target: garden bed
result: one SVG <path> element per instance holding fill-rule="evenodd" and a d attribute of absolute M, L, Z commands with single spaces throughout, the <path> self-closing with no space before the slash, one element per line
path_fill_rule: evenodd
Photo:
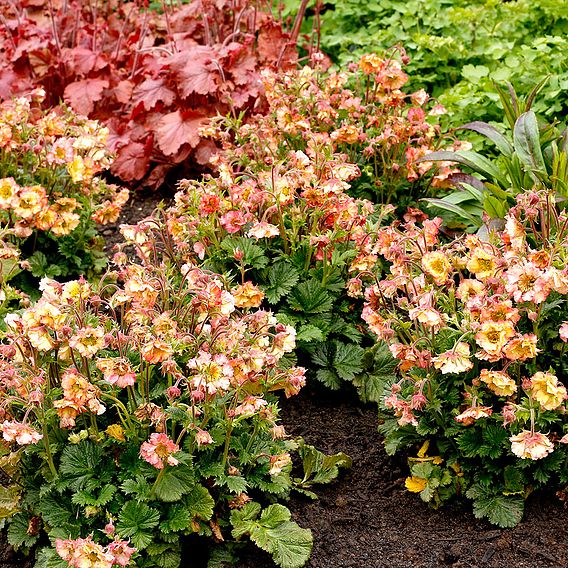
<path fill-rule="evenodd" d="M 529 498 L 524 519 L 516 528 L 501 530 L 484 521 L 475 520 L 467 505 L 458 504 L 435 511 L 404 489 L 404 481 L 407 471 L 403 460 L 386 456 L 376 429 L 376 413 L 372 407 L 360 405 L 356 398 L 343 393 L 331 394 L 306 388 L 301 395 L 284 403 L 283 419 L 290 435 L 305 437 L 306 441 L 327 452 L 345 451 L 353 458 L 353 467 L 330 486 L 318 490 L 319 500 L 312 501 L 299 497 L 288 503 L 295 519 L 302 526 L 311 527 L 314 537 L 314 551 L 307 568 L 426 568 L 444 566 L 459 568 L 514 566 L 518 568 L 557 568 L 568 564 L 568 533 L 566 525 L 566 510 L 554 495 L 539 494 Z M 244 554 L 238 568 L 275 568 L 272 558 L 251 545 Z M 0 568 L 31 568 L 32 564 L 15 555 L 3 543 L 0 558 Z M 201 563 L 192 557 L 191 568 L 202 568 Z M 186 553 L 193 555 L 191 548 Z"/>
<path fill-rule="evenodd" d="M 294 499 L 288 504 L 297 522 L 312 529 L 314 536 L 314 551 L 307 567 L 312 568 L 421 568 L 452 566 L 456 568 L 512 566 L 523 568 L 564 566 L 568 564 L 568 533 L 566 525 L 567 512 L 555 495 L 534 494 L 527 502 L 524 519 L 515 529 L 499 530 L 487 522 L 475 519 L 468 505 L 457 504 L 435 511 L 403 488 L 408 469 L 402 459 L 387 457 L 376 429 L 376 411 L 345 394 L 328 394 L 308 388 L 299 396 L 284 403 L 282 416 L 289 434 L 304 437 L 307 442 L 326 452 L 344 451 L 353 458 L 353 467 L 330 486 L 318 490 L 321 499 L 312 502 L 303 498 Z M 272 568 L 271 559 L 251 546 L 238 568 Z"/>

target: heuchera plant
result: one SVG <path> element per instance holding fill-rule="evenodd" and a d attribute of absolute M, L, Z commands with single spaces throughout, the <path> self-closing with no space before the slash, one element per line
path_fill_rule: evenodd
<path fill-rule="evenodd" d="M 195 0 L 184 6 L 164 2 L 162 14 L 148 9 L 144 1 L 99 3 L 38 1 L 13 3 L 8 0 L 0 0 L 0 10 L 3 16 L 0 22 L 0 98 L 24 92 L 35 86 L 42 86 L 48 94 L 47 105 L 57 105 L 62 99 L 78 112 L 100 121 L 110 129 L 109 148 L 117 154 L 111 172 L 130 183 L 158 187 L 170 169 L 190 159 L 194 167 L 207 164 L 216 146 L 209 140 L 202 140 L 198 130 L 208 118 L 218 113 L 237 112 L 251 108 L 261 93 L 259 70 L 271 66 L 283 68 L 296 64 L 295 40 L 272 15 L 268 6 L 247 0 L 229 1 Z"/>
<path fill-rule="evenodd" d="M 264 496 L 285 497 L 292 487 L 290 451 L 297 446 L 278 423 L 278 401 L 271 393 L 283 390 L 287 397 L 296 394 L 304 383 L 304 368 L 279 366 L 283 356 L 294 348 L 294 331 L 266 311 L 238 311 L 236 298 L 226 288 L 221 278 L 188 263 L 179 266 L 168 262 L 162 253 L 167 240 L 156 237 L 139 248 L 142 264 L 129 263 L 118 253 L 118 272 L 107 274 L 97 286 L 80 279 L 61 284 L 49 279 L 42 280 L 42 299 L 22 313 L 7 316 L 8 331 L 0 350 L 1 466 L 13 482 L 1 488 L 2 516 L 9 520 L 8 539 L 17 549 L 35 547 L 38 565 L 110 568 L 129 565 L 170 568 L 180 565 L 180 536 L 195 533 L 212 537 L 217 541 L 248 536 L 285 568 L 298 568 L 306 562 L 312 546 L 311 533 L 290 520 L 290 513 L 284 506 L 274 503 L 264 508 L 254 499 Z M 327 469 L 337 474 L 337 459 Z"/>
<path fill-rule="evenodd" d="M 0 103 L 0 257 L 2 280 L 3 309 L 7 308 L 11 300 L 17 293 L 14 287 L 30 292 L 36 288 L 39 277 L 44 276 L 67 278 L 101 271 L 107 263 L 103 250 L 103 239 L 97 235 L 96 224 L 104 224 L 116 221 L 128 197 L 128 191 L 107 183 L 96 175 L 108 168 L 110 158 L 106 150 L 108 130 L 96 122 L 77 115 L 69 109 L 61 108 L 57 111 L 42 112 L 38 107 L 45 94 L 41 89 L 31 95 Z"/>
<path fill-rule="evenodd" d="M 361 178 L 354 181 L 351 193 L 384 204 L 407 205 L 431 192 L 433 188 L 442 187 L 447 184 L 447 178 L 458 171 L 443 163 L 439 169 L 426 162 L 419 163 L 418 159 L 438 149 L 459 150 L 461 143 L 446 140 L 437 121 L 446 110 L 422 90 L 408 94 L 402 90 L 409 78 L 402 68 L 406 58 L 403 50 L 382 54 L 367 54 L 343 71 L 323 72 L 323 56 L 315 52 L 312 56 L 313 66 L 282 73 L 266 70 L 261 74 L 269 110 L 248 120 L 217 119 L 210 136 L 222 139 L 232 162 L 241 165 L 269 163 L 285 159 L 290 150 L 305 150 L 313 141 L 328 142 L 334 151 L 346 154 L 350 162 L 357 164 L 362 173 Z"/>
<path fill-rule="evenodd" d="M 568 215 L 557 207 L 553 193 L 531 191 L 520 194 L 507 215 L 504 231 L 491 233 L 486 241 L 472 234 L 443 245 L 438 236 L 441 219 L 408 219 L 404 224 L 395 224 L 379 232 L 380 253 L 391 263 L 391 274 L 366 290 L 365 320 L 398 361 L 398 376 L 385 381 L 385 393 L 381 406 L 385 422 L 380 426 L 389 453 L 422 444 L 418 457 L 413 459 L 407 487 L 432 504 L 438 504 L 457 494 L 473 499 L 475 514 L 503 527 L 515 525 L 522 518 L 524 498 L 534 489 L 568 484 L 568 453 L 567 390 L 558 377 L 566 377 L 565 347 L 568 336 L 566 297 L 568 293 Z"/>

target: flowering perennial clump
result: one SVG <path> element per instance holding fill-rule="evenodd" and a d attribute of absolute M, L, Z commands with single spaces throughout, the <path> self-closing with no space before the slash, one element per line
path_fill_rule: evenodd
<path fill-rule="evenodd" d="M 568 439 L 567 390 L 561 378 L 567 376 L 563 355 L 567 338 L 565 299 L 568 294 L 568 216 L 556 206 L 553 194 L 532 192 L 521 194 L 507 216 L 503 230 L 491 233 L 487 240 L 472 234 L 443 245 L 439 239 L 440 220 L 409 221 L 379 230 L 377 250 L 390 264 L 390 275 L 366 290 L 363 317 L 373 332 L 387 345 L 398 364 L 399 378 L 386 385 L 382 411 L 391 416 L 382 427 L 389 450 L 426 441 L 435 441 L 438 455 L 412 465 L 413 480 L 422 479 L 422 487 L 413 483 L 426 501 L 438 501 L 463 491 L 476 501 L 476 513 L 504 526 L 516 523 L 522 511 L 522 495 L 545 483 L 568 483 L 565 465 Z"/>
<path fill-rule="evenodd" d="M 417 162 L 421 158 L 435 150 L 463 148 L 464 143 L 446 140 L 437 121 L 446 111 L 423 90 L 407 93 L 402 90 L 409 78 L 402 68 L 406 57 L 401 49 L 402 58 L 396 50 L 382 55 L 368 54 L 342 71 L 322 72 L 319 54 L 313 54 L 313 66 L 285 72 L 263 71 L 262 78 L 268 109 L 244 122 L 234 123 L 227 119 L 220 119 L 201 131 L 221 141 L 232 162 L 242 165 L 270 165 L 285 159 L 291 151 L 327 145 L 335 152 L 345 153 L 347 160 L 360 168 L 363 177 L 354 183 L 353 191 L 358 195 L 368 197 L 381 204 L 403 200 L 405 204 L 426 194 L 430 186 L 443 187 L 451 174 L 458 171 L 449 164 L 440 164 L 434 169 L 432 162 Z"/>
<path fill-rule="evenodd" d="M 45 275 L 69 277 L 101 269 L 106 263 L 102 250 L 102 241 L 96 237 L 95 225 L 115 222 L 128 198 L 128 191 L 106 183 L 98 175 L 110 166 L 110 157 L 106 151 L 107 129 L 68 110 L 54 111 L 41 111 L 38 107 L 46 93 L 40 89 L 27 96 L 0 103 L 0 261 L 2 265 L 2 301 L 10 300 L 14 295 L 14 289 L 6 284 L 9 280 L 31 292 L 31 284 L 21 272 L 24 268 L 36 277 Z"/>
<path fill-rule="evenodd" d="M 6 340 L 0 347 L 0 430 L 4 441 L 0 466 L 10 468 L 14 482 L 3 505 L 9 520 L 9 541 L 16 547 L 32 547 L 44 530 L 55 544 L 55 549 L 39 548 L 41 559 L 59 557 L 75 568 L 125 566 L 143 562 L 145 566 L 161 566 L 164 553 L 172 564 L 180 561 L 179 535 L 193 533 L 222 535 L 228 525 L 238 539 L 250 531 L 241 522 L 260 505 L 252 501 L 255 489 L 282 497 L 291 490 L 291 452 L 296 446 L 278 423 L 278 405 L 271 392 L 284 391 L 287 397 L 298 393 L 305 381 L 303 368 L 279 364 L 284 356 L 295 348 L 295 331 L 266 311 L 238 311 L 237 301 L 220 276 L 188 263 L 179 266 L 170 261 L 155 239 L 152 251 L 145 245 L 139 264 L 128 262 L 122 254 L 116 255 L 117 269 L 95 285 L 82 279 L 65 283 L 42 279 L 40 300 L 21 313 L 6 316 Z M 311 534 L 290 521 L 286 508 L 274 505 L 281 511 L 269 527 L 281 526 L 283 546 L 295 547 L 287 567 L 303 566 L 311 549 Z M 41 496 L 37 499 L 36 484 L 41 483 Z M 268 519 L 273 508 L 261 517 Z"/>

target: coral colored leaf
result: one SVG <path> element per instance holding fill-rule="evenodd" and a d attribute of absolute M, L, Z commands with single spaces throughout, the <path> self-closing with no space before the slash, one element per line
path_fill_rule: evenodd
<path fill-rule="evenodd" d="M 105 79 L 84 79 L 86 80 L 76 81 L 66 86 L 64 93 L 64 98 L 76 112 L 85 115 L 89 115 L 94 109 L 94 104 L 103 98 L 103 92 L 109 85 L 109 81 Z"/>
<path fill-rule="evenodd" d="M 5 99 L 10 97 L 16 91 L 14 89 L 17 77 L 13 70 L 9 69 L 2 69 L 0 72 L 0 99 Z"/>
<path fill-rule="evenodd" d="M 182 111 L 176 111 L 165 115 L 159 120 L 155 128 L 158 146 L 165 155 L 173 155 L 186 143 L 192 147 L 196 147 L 200 140 L 199 129 L 206 118 L 201 114 L 193 111 L 180 112 Z"/>
<path fill-rule="evenodd" d="M 150 155 L 151 147 L 149 150 L 144 144 L 137 142 L 132 142 L 118 149 L 117 156 L 111 168 L 111 172 L 115 175 L 126 181 L 137 181 L 143 178 L 149 168 L 150 160 Z"/>
<path fill-rule="evenodd" d="M 192 49 L 181 52 L 170 58 L 170 62 L 171 68 L 177 77 L 179 91 L 183 97 L 187 97 L 193 94 L 198 94 L 205 95 L 214 94 L 218 88 L 219 69 L 216 60 L 216 55 L 212 48 L 204 46 L 197 46 Z"/>
<path fill-rule="evenodd" d="M 148 110 L 152 109 L 159 102 L 161 102 L 167 106 L 171 105 L 175 97 L 175 93 L 166 86 L 163 79 L 152 79 L 148 78 L 135 88 L 132 95 L 133 104 L 136 105 L 142 102 L 145 109 Z"/>
<path fill-rule="evenodd" d="M 111 90 L 114 96 L 119 103 L 126 104 L 131 100 L 134 87 L 134 84 L 129 80 L 122 80 Z"/>

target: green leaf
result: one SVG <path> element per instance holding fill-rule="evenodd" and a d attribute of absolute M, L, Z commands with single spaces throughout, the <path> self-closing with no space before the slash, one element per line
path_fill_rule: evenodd
<path fill-rule="evenodd" d="M 64 501 L 61 497 L 57 498 L 51 495 L 41 498 L 39 504 L 39 508 L 43 521 L 53 527 L 57 527 L 69 522 L 72 515 L 76 512 L 63 506 Z"/>
<path fill-rule="evenodd" d="M 16 549 L 24 547 L 31 547 L 39 540 L 37 535 L 28 535 L 29 517 L 22 513 L 17 513 L 11 520 L 8 529 L 7 537 L 8 543 Z"/>
<path fill-rule="evenodd" d="M 335 343 L 335 353 L 333 359 L 333 368 L 342 380 L 352 380 L 357 373 L 361 372 L 363 365 L 363 359 L 364 349 L 357 345 L 352 343 L 344 343 L 337 341 Z"/>
<path fill-rule="evenodd" d="M 268 275 L 268 280 L 269 284 L 263 289 L 268 302 L 274 304 L 278 302 L 282 297 L 287 295 L 293 288 L 299 280 L 299 274 L 295 267 L 289 263 L 284 261 L 274 264 L 270 269 Z"/>
<path fill-rule="evenodd" d="M 524 509 L 524 501 L 522 497 L 508 496 L 492 493 L 490 489 L 478 484 L 468 490 L 467 496 L 474 500 L 473 507 L 473 511 L 476 518 L 487 518 L 491 523 L 503 528 L 510 528 L 515 526 L 522 520 Z"/>
<path fill-rule="evenodd" d="M 193 518 L 199 518 L 205 521 L 209 520 L 212 517 L 215 504 L 214 500 L 207 489 L 201 485 L 195 485 L 191 491 L 184 498 L 184 503 Z"/>
<path fill-rule="evenodd" d="M 320 369 L 317 370 L 316 375 L 317 380 L 327 387 L 333 390 L 339 390 L 342 384 L 341 380 L 335 371 L 331 369 L 327 368 Z"/>
<path fill-rule="evenodd" d="M 157 510 L 150 508 L 147 504 L 134 501 L 128 501 L 123 507 L 120 513 L 118 521 L 116 526 L 117 532 L 122 538 L 130 538 L 134 547 L 140 550 L 146 548 L 154 539 L 153 529 L 159 524 L 160 518 L 160 514 Z"/>
<path fill-rule="evenodd" d="M 162 501 L 167 502 L 172 502 L 179 501 L 182 496 L 187 493 L 193 488 L 195 481 L 194 473 L 191 467 L 183 464 L 175 466 L 170 466 L 162 474 L 157 481 L 154 489 L 156 497 Z"/>
<path fill-rule="evenodd" d="M 339 472 L 339 468 L 349 468 L 353 465 L 351 458 L 342 452 L 331 455 L 327 455 L 308 444 L 301 443 L 298 452 L 301 458 L 304 472 L 304 476 L 302 480 L 298 480 L 298 485 L 305 489 L 315 484 L 321 484 L 328 483 L 337 478 Z"/>
<path fill-rule="evenodd" d="M 225 486 L 233 493 L 241 493 L 246 491 L 248 484 L 245 478 L 241 476 L 222 475 L 217 478 L 217 484 L 221 486 Z"/>
<path fill-rule="evenodd" d="M 274 561 L 283 568 L 300 568 L 305 565 L 309 558 L 313 544 L 313 538 L 309 530 L 300 528 L 296 523 L 290 521 L 290 511 L 285 507 L 278 504 L 271 505 L 264 510 L 258 520 L 258 516 L 261 509 L 259 503 L 251 502 L 240 510 L 232 511 L 230 520 L 233 526 L 232 535 L 236 539 L 248 534 L 253 542 L 262 549 L 272 554 Z"/>
<path fill-rule="evenodd" d="M 260 269 L 266 267 L 268 263 L 268 259 L 264 254 L 264 250 L 256 244 L 254 239 L 243 237 L 228 237 L 223 240 L 221 244 L 221 248 L 226 251 L 234 258 L 234 255 L 237 250 L 241 251 L 243 255 L 242 261 L 246 266 L 250 266 L 256 269 Z"/>
<path fill-rule="evenodd" d="M 546 172 L 546 168 L 540 144 L 540 137 L 537 119 L 534 111 L 529 111 L 522 114 L 516 121 L 513 133 L 515 151 L 524 165 L 530 169 L 542 172 Z"/>
<path fill-rule="evenodd" d="M 301 283 L 295 287 L 290 296 L 289 303 L 292 310 L 299 311 L 308 314 L 317 314 L 330 311 L 333 306 L 334 299 L 321 284 L 317 279 L 311 279 Z"/>
<path fill-rule="evenodd" d="M 192 517 L 189 510 L 182 504 L 168 506 L 168 511 L 167 518 L 159 524 L 162 532 L 167 533 L 174 533 L 188 529 L 191 525 Z"/>
<path fill-rule="evenodd" d="M 296 341 L 302 341 L 308 343 L 313 341 L 318 342 L 324 341 L 324 335 L 321 329 L 314 325 L 308 324 L 304 324 L 297 330 Z"/>
<path fill-rule="evenodd" d="M 95 497 L 91 492 L 83 491 L 79 491 L 72 496 L 72 503 L 83 506 L 103 506 L 110 502 L 116 491 L 116 487 L 109 485 L 105 485 L 101 490 L 99 496 Z"/>
<path fill-rule="evenodd" d="M 479 133 L 483 135 L 494 143 L 504 156 L 510 157 L 514 151 L 513 147 L 504 135 L 498 130 L 496 128 L 485 122 L 479 121 L 475 121 L 464 125 L 457 129 L 468 129 Z"/>
<path fill-rule="evenodd" d="M 101 481 L 99 473 L 101 462 L 101 448 L 88 440 L 75 445 L 69 445 L 64 448 L 61 456 L 60 471 L 64 479 L 65 485 L 76 490 L 86 489 L 90 490 L 99 486 Z"/>

